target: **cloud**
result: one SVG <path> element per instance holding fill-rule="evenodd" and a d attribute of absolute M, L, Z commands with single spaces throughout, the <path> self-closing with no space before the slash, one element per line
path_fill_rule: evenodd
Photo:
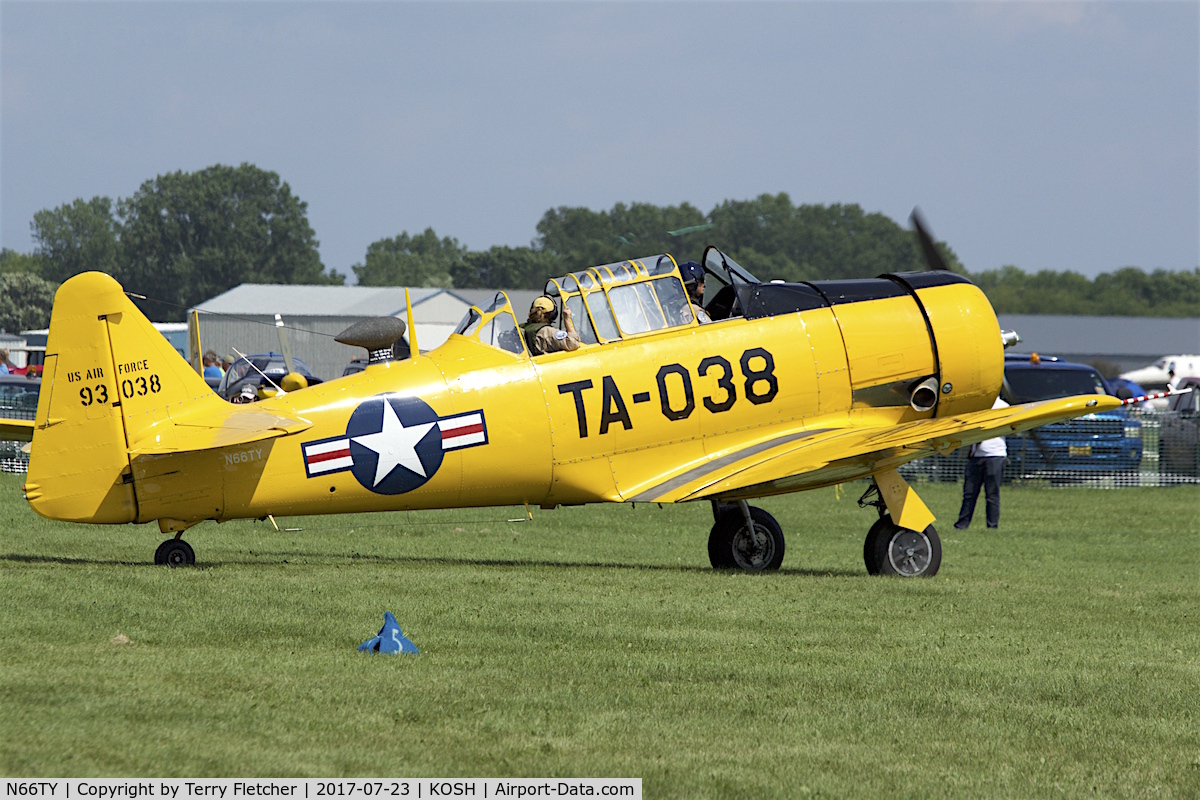
<path fill-rule="evenodd" d="M 1119 19 L 1105 3 L 1088 0 L 1084 2 L 1040 2 L 1020 0 L 994 0 L 990 2 L 973 3 L 963 6 L 969 17 L 977 23 L 986 27 L 990 33 L 1013 37 L 1034 33 L 1071 31 L 1093 35 L 1112 35 L 1120 32 L 1121 26 Z"/>

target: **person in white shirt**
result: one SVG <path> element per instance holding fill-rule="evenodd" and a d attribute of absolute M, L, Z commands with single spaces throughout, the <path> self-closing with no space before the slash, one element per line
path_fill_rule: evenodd
<path fill-rule="evenodd" d="M 989 529 L 998 529 L 1000 513 L 1000 486 L 1007 454 L 1005 437 L 995 437 L 970 446 L 964 474 L 963 499 L 958 519 L 954 527 L 961 530 L 969 527 L 981 489 L 984 493 L 986 505 L 986 522 Z M 997 397 L 992 409 L 1004 408 L 1010 404 Z"/>

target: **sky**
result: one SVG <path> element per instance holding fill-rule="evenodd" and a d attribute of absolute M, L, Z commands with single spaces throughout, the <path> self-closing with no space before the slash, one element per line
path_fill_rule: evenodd
<path fill-rule="evenodd" d="M 374 241 L 430 228 L 473 249 L 531 244 L 543 213 L 560 205 L 606 210 L 618 203 L 691 204 L 706 212 L 722 202 L 784 192 L 797 204 L 856 204 L 905 224 L 914 205 L 971 272 L 1015 265 L 1027 270 L 1071 270 L 1091 276 L 1126 266 L 1187 271 L 1200 266 L 1200 3 L 1112 2 L 708 2 L 486 3 L 332 2 L 0 2 L 0 246 L 30 253 L 33 213 L 95 196 L 128 197 L 156 175 L 246 162 L 277 173 L 306 204 L 325 266 L 347 274 Z"/>

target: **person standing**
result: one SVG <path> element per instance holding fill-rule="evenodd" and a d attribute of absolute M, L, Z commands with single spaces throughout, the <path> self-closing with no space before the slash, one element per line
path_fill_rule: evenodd
<path fill-rule="evenodd" d="M 958 519 L 954 526 L 958 530 L 967 529 L 970 524 L 981 489 L 985 495 L 987 528 L 992 529 L 998 528 L 1000 513 L 1000 488 L 1007 451 L 1005 439 L 1001 436 L 983 441 L 970 446 L 964 474 L 963 499 Z M 992 409 L 1008 407 L 1008 403 L 997 397 Z"/>
<path fill-rule="evenodd" d="M 210 379 L 220 380 L 225 374 L 220 365 L 218 357 L 214 351 L 210 350 L 204 354 L 202 359 L 203 367 L 203 378 Z"/>

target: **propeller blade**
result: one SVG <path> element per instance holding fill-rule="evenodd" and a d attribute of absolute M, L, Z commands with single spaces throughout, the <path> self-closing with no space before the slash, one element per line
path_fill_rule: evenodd
<path fill-rule="evenodd" d="M 286 368 L 289 373 L 295 372 L 294 364 L 286 331 L 283 321 L 280 314 L 275 313 L 275 323 L 280 344 L 282 354 L 284 358 Z"/>
<path fill-rule="evenodd" d="M 945 270 L 949 272 L 950 268 L 946 263 L 937 249 L 934 240 L 924 219 L 918 207 L 914 207 L 910 219 L 917 233 L 927 264 L 931 270 Z"/>

